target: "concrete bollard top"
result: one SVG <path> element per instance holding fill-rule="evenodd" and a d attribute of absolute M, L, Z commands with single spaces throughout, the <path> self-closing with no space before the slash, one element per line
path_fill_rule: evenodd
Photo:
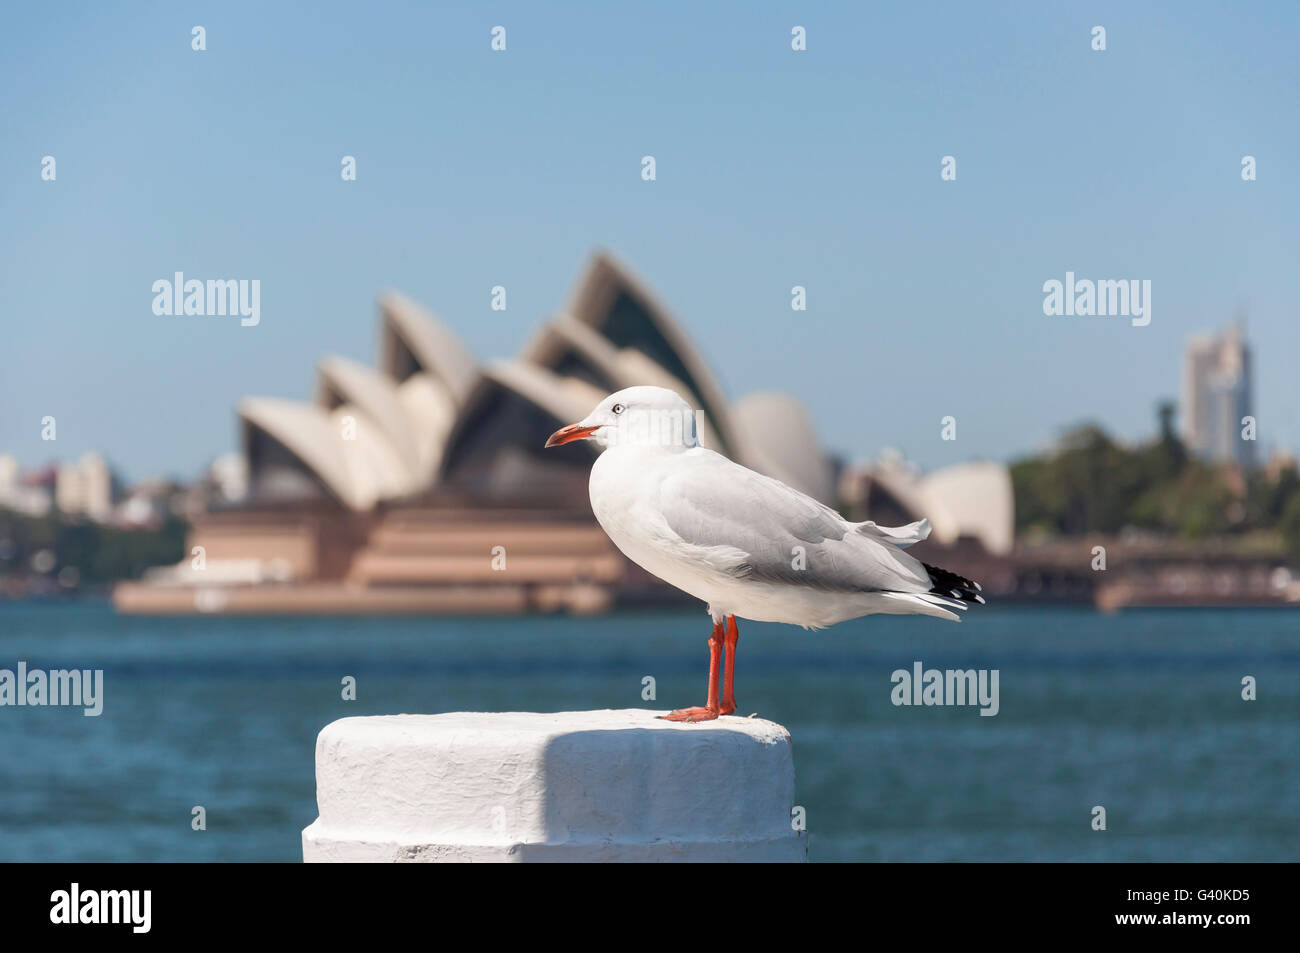
<path fill-rule="evenodd" d="M 806 837 L 792 828 L 794 776 L 790 734 L 781 726 L 767 720 L 733 717 L 697 724 L 666 722 L 644 709 L 552 713 L 460 713 L 343 718 L 322 729 L 315 749 L 319 818 L 303 832 L 305 861 L 486 860 L 806 860 Z"/>

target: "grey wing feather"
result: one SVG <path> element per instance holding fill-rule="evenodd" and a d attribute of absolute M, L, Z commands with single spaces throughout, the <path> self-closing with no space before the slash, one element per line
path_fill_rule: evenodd
<path fill-rule="evenodd" d="M 834 510 L 772 478 L 763 476 L 710 453 L 714 459 L 701 466 L 683 467 L 664 483 L 661 504 L 669 528 L 690 546 L 735 550 L 734 557 L 723 559 L 720 569 L 736 577 L 771 583 L 809 587 L 830 592 L 927 592 L 932 584 L 923 565 L 900 549 L 929 535 L 926 521 L 897 529 L 845 522 Z"/>

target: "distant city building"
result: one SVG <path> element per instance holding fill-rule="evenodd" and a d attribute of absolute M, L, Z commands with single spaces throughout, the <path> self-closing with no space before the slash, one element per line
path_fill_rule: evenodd
<path fill-rule="evenodd" d="M 61 512 L 70 515 L 82 516 L 98 522 L 107 522 L 113 511 L 113 480 L 111 471 L 101 456 L 93 451 L 85 454 L 79 462 L 59 465 L 55 485 L 55 502 Z"/>
<path fill-rule="evenodd" d="M 169 479 L 155 478 L 142 481 L 129 488 L 114 509 L 113 521 L 116 525 L 129 528 L 158 527 L 179 508 L 179 503 L 188 494 L 186 488 Z"/>
<path fill-rule="evenodd" d="M 1253 415 L 1251 353 L 1245 341 L 1243 327 L 1237 322 L 1221 336 L 1197 335 L 1189 341 L 1185 354 L 1182 407 L 1183 441 L 1193 455 L 1207 461 L 1237 464 L 1244 468 L 1254 468 L 1256 460 L 1256 441 L 1242 439 L 1243 418 Z"/>
<path fill-rule="evenodd" d="M 30 516 L 37 517 L 46 516 L 52 505 L 51 494 L 47 488 L 39 484 L 24 479 L 17 459 L 9 455 L 0 455 L 0 506 Z"/>

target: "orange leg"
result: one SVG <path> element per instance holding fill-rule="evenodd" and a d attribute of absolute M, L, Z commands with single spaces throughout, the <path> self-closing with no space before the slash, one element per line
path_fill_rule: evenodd
<path fill-rule="evenodd" d="M 738 640 L 738 626 L 734 615 L 726 617 L 725 644 L 726 656 L 724 684 L 720 710 L 721 715 L 731 715 L 736 708 L 734 693 L 734 674 L 735 658 Z"/>
<path fill-rule="evenodd" d="M 661 717 L 666 720 L 695 722 L 715 719 L 721 714 L 718 697 L 721 656 L 724 639 L 724 624 L 720 622 L 714 625 L 713 631 L 708 643 L 710 651 L 710 671 L 708 687 L 708 698 L 705 706 L 698 706 L 674 711 L 667 715 Z"/>

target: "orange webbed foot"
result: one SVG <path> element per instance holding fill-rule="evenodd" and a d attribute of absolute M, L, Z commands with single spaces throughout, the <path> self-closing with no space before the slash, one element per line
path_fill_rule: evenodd
<path fill-rule="evenodd" d="M 720 713 L 718 709 L 705 706 L 695 706 L 689 708 L 673 711 L 665 716 L 659 716 L 660 719 L 678 722 L 697 722 L 716 719 Z"/>

